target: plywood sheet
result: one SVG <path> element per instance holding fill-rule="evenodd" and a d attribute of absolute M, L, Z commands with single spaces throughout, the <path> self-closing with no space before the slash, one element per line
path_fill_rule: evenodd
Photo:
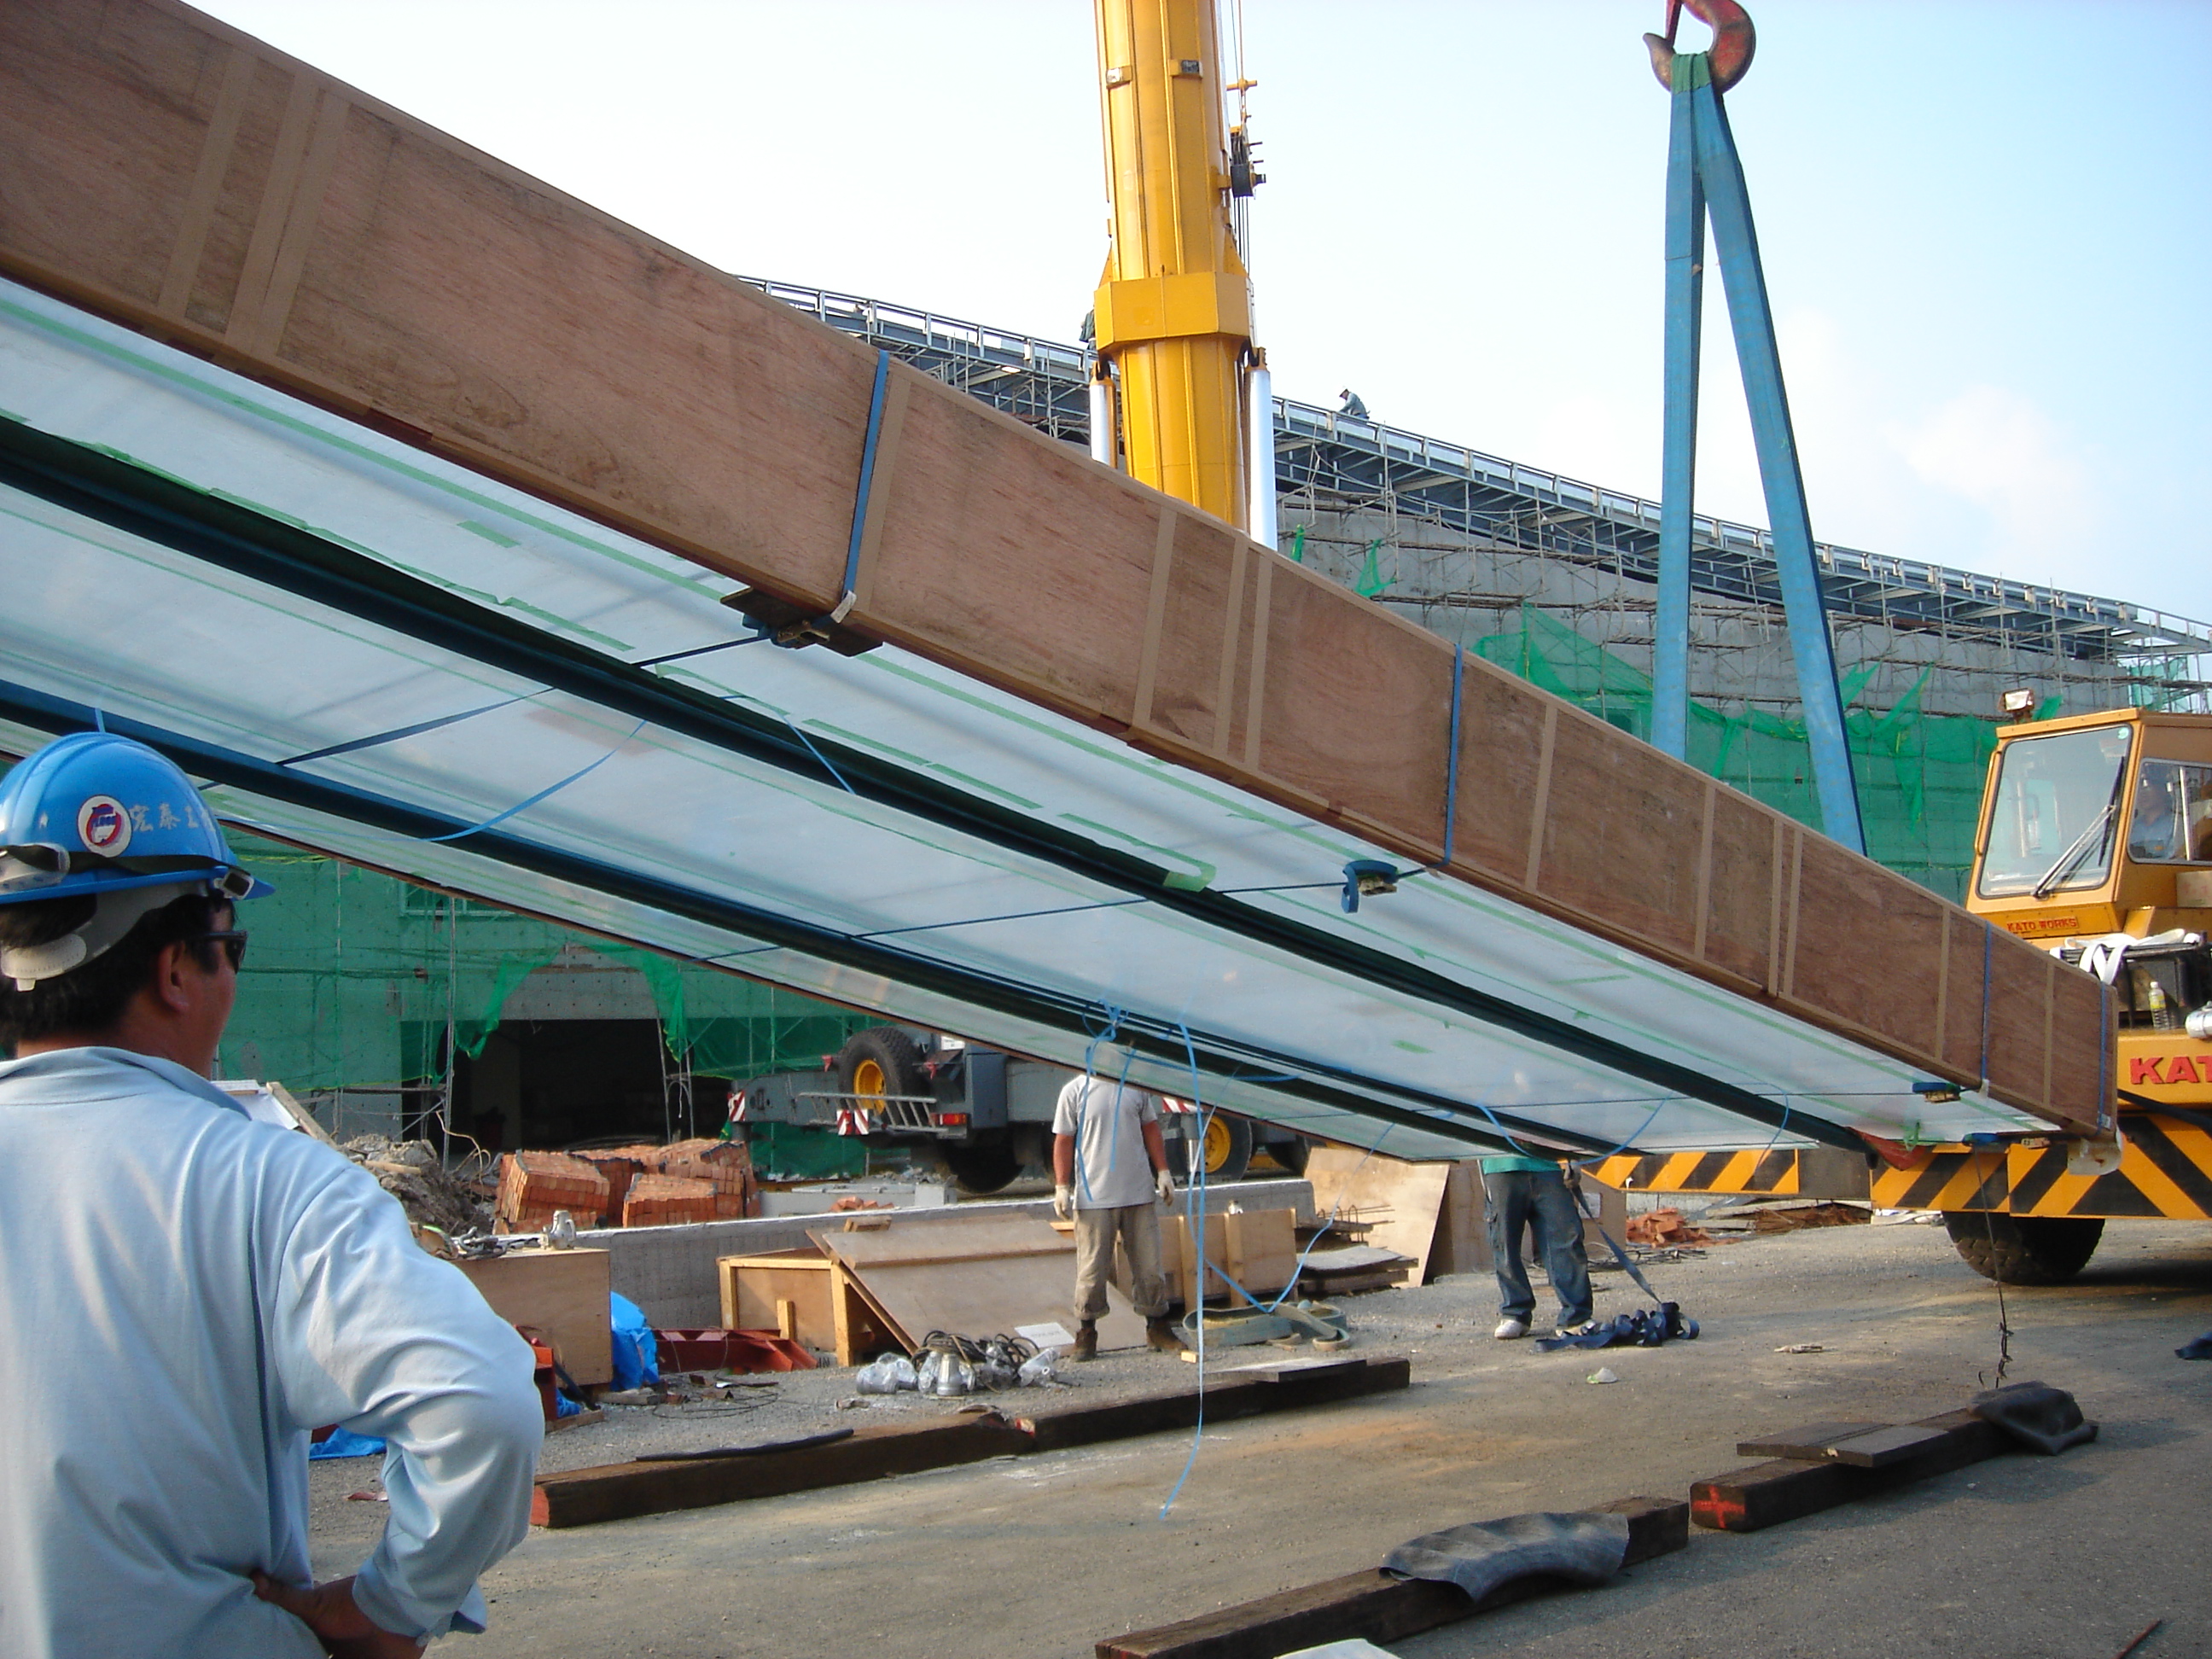
<path fill-rule="evenodd" d="M 1457 1164 L 1445 1162 L 1411 1163 L 1342 1146 L 1316 1145 L 1310 1153 L 1305 1175 L 1313 1186 L 1316 1212 L 1324 1216 L 1336 1211 L 1372 1223 L 1365 1242 L 1403 1255 L 1416 1264 L 1412 1282 L 1425 1282 L 1448 1184 Z"/>
<path fill-rule="evenodd" d="M 565 1250 L 520 1251 L 493 1258 L 461 1261 L 456 1264 L 477 1287 L 496 1314 L 507 1322 L 540 1331 L 551 1341 L 562 1364 L 580 1386 L 605 1385 L 612 1380 L 609 1253 L 601 1249 L 578 1249 Z"/>
<path fill-rule="evenodd" d="M 1012 1333 L 1022 1325 L 1059 1324 L 1073 1332 L 1074 1243 L 1040 1220 L 1023 1215 L 969 1222 L 897 1224 L 866 1231 L 812 1230 L 808 1235 L 836 1261 L 911 1352 L 934 1329 L 974 1336 Z M 1101 1348 L 1135 1347 L 1144 1341 L 1144 1322 L 1118 1294 L 1109 1289 L 1109 1313 L 1098 1322 Z"/>
<path fill-rule="evenodd" d="M 20 0 L 0 9 L 0 271 L 804 605 L 828 608 L 842 588 L 875 354 L 696 260 L 171 0 Z M 1442 842 L 1452 648 L 1409 623 L 956 392 L 902 368 L 878 463 L 861 588 L 847 625 L 1425 862 Z M 1957 1083 L 1989 1079 L 2000 1100 L 2045 1115 L 2089 1115 L 2105 1082 L 2104 1013 L 2099 988 L 2008 936 L 1988 943 L 1989 1039 L 1962 1067 L 1959 985 L 1935 997 L 1929 939 L 1973 923 L 1875 863 L 1814 844 L 1795 827 L 1589 716 L 1467 661 L 1453 874 Z"/>

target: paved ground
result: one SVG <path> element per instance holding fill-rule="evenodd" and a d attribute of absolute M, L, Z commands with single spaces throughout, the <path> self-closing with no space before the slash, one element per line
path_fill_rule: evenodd
<path fill-rule="evenodd" d="M 969 1656 L 1080 1656 L 1097 1639 L 1371 1564 L 1407 1536 L 1467 1521 L 1643 1493 L 1682 1495 L 1692 1480 L 1735 1466 L 1735 1439 L 1828 1416 L 1903 1420 L 1957 1407 L 1995 1368 L 1996 1294 L 1958 1262 L 1940 1228 L 1844 1228 L 1758 1239 L 1656 1270 L 1661 1287 L 1706 1323 L 1703 1340 L 1652 1351 L 1547 1356 L 1490 1340 L 1491 1287 L 1464 1278 L 1351 1302 L 1365 1346 L 1413 1356 L 1416 1386 L 1406 1394 L 1208 1431 L 1174 1512 L 1158 1516 L 1192 1449 L 1188 1437 L 1165 1436 L 682 1515 L 536 1534 L 488 1578 L 494 1630 L 465 1645 L 471 1659 L 946 1652 Z M 2203 1500 L 2212 1420 L 2212 1365 L 2179 1363 L 2171 1350 L 2212 1324 L 2212 1233 L 2199 1224 L 2121 1224 L 2075 1285 L 2012 1294 L 2013 1375 L 2070 1388 L 2106 1428 L 2100 1442 L 2054 1461 L 2002 1458 L 1888 1498 L 1744 1538 L 1707 1534 L 1611 1588 L 1549 1599 L 1392 1645 L 1404 1659 L 1497 1653 L 1647 1659 L 1831 1654 L 2106 1659 L 2154 1618 L 2167 1621 L 2137 1652 L 2142 1659 L 2212 1653 L 2212 1510 Z M 343 1571 L 374 1534 L 382 1507 L 333 1501 L 374 1473 L 360 1463 L 317 1469 L 319 1566 Z M 646 1427 L 579 1431 L 550 1443 L 563 1463 L 619 1454 Z M 1160 1377 L 1172 1363 L 1133 1355 L 1094 1385 Z M 741 1441 L 766 1417 L 679 1430 Z M 1608 1274 L 1600 1312 L 1634 1306 L 1633 1292 Z M 1595 1388 L 1583 1380 L 1602 1359 L 1624 1381 Z M 1827 1352 L 1784 1356 L 1776 1348 L 1809 1341 Z M 787 1422 L 823 1413 L 793 1399 Z"/>

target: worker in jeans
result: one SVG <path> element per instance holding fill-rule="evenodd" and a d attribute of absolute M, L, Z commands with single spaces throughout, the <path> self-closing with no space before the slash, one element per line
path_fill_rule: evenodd
<path fill-rule="evenodd" d="M 1593 1315 L 1593 1295 L 1583 1240 L 1581 1212 L 1559 1162 L 1516 1154 L 1482 1158 L 1480 1164 L 1486 1192 L 1490 1243 L 1501 1297 L 1500 1319 L 1492 1334 L 1499 1340 L 1527 1336 L 1536 1303 L 1522 1257 L 1523 1232 L 1532 1227 L 1559 1307 L 1556 1327 L 1562 1334 L 1587 1330 Z"/>
<path fill-rule="evenodd" d="M 1182 1347 L 1167 1319 L 1168 1303 L 1161 1269 L 1158 1205 L 1172 1203 L 1173 1185 L 1159 1121 L 1163 1104 L 1158 1094 L 1087 1072 L 1066 1083 L 1058 1097 L 1054 1122 L 1054 1213 L 1075 1222 L 1078 1271 L 1073 1308 L 1079 1322 L 1072 1358 L 1088 1361 L 1097 1351 L 1097 1320 L 1109 1310 L 1106 1289 L 1118 1243 L 1129 1265 L 1131 1300 L 1147 1322 L 1147 1342 L 1157 1350 L 1178 1352 Z"/>
<path fill-rule="evenodd" d="M 93 732 L 58 739 L 25 759 L 0 782 L 0 1032 L 15 1051 L 0 1066 L 0 1652 L 11 1659 L 410 1659 L 449 1630 L 482 1631 L 488 1613 L 477 1577 L 526 1535 L 542 1419 L 529 1347 L 455 1267 L 419 1248 L 397 1202 L 334 1147 L 256 1120 L 210 1081 L 247 943 L 234 907 L 268 890 L 238 865 L 198 791 L 168 759 L 123 737 Z M 382 1476 L 392 1501 L 375 1547 L 355 1573 L 315 1586 L 310 1575 L 309 1431 L 332 1422 L 387 1442 Z"/>

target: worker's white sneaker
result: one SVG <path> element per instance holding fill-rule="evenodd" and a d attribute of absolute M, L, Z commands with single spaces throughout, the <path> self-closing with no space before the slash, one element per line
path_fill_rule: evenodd
<path fill-rule="evenodd" d="M 1507 1316 L 1500 1321 L 1493 1330 L 1493 1338 L 1504 1340 L 1523 1338 L 1528 1334 L 1529 1325 L 1526 1320 L 1514 1316 Z"/>

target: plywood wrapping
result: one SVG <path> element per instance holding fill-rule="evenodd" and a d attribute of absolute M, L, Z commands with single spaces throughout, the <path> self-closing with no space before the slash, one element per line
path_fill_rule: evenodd
<path fill-rule="evenodd" d="M 873 352 L 716 270 L 171 0 L 8 0 L 0 6 L 0 271 L 803 605 L 827 609 L 840 597 L 874 367 Z M 919 373 L 894 365 L 850 626 L 1426 863 L 1441 856 L 1452 648 L 1427 632 Z M 2108 1040 L 2098 986 L 1922 890 L 1484 662 L 1465 662 L 1453 874 L 1925 1071 L 2055 1121 L 2094 1118 Z"/>

